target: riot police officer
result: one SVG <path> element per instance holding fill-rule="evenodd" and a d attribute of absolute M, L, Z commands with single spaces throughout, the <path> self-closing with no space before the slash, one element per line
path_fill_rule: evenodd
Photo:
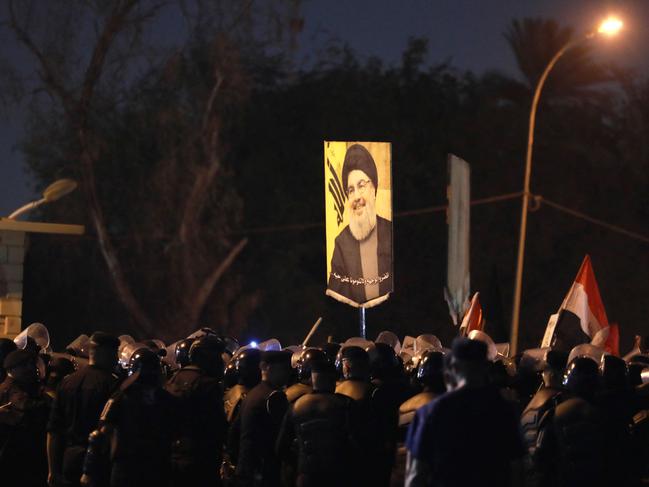
<path fill-rule="evenodd" d="M 55 485 L 65 482 L 72 486 L 79 485 L 83 461 L 90 433 L 96 428 L 103 407 L 118 387 L 118 380 L 113 371 L 117 363 L 117 353 L 120 342 L 117 338 L 102 332 L 97 332 L 92 335 L 89 345 L 89 365 L 64 378 L 59 387 L 58 392 L 54 400 L 48 426 L 48 434 L 47 443 L 50 484 Z"/>
<path fill-rule="evenodd" d="M 2 478 L 2 485 L 19 485 L 29 487 L 44 486 L 47 478 L 47 469 L 45 441 L 45 435 L 51 400 L 43 391 L 39 378 L 35 355 L 25 350 L 14 350 L 5 358 L 4 363 L 8 376 L 0 386 L 0 474 Z"/>
<path fill-rule="evenodd" d="M 91 433 L 81 483 L 88 486 L 110 485 L 110 487 L 136 487 L 147 485 L 162 487 L 171 485 L 171 473 L 170 452 L 176 411 L 174 397 L 163 389 L 164 373 L 159 355 L 146 347 L 135 352 L 130 360 L 128 370 L 129 375 L 118 392 L 108 401 L 100 417 L 99 428 Z"/>
<path fill-rule="evenodd" d="M 219 470 L 221 462 L 226 426 L 223 404 L 223 394 L 220 383 L 223 372 L 223 360 L 221 355 L 224 347 L 222 341 L 214 335 L 206 335 L 197 339 L 192 343 L 189 353 L 189 365 L 179 370 L 166 384 L 165 389 L 178 399 L 179 414 L 175 440 L 172 446 L 173 485 L 179 486 L 190 485 L 198 487 L 220 485 Z"/>
<path fill-rule="evenodd" d="M 181 368 L 186 366 L 190 364 L 189 356 L 189 352 L 194 339 L 188 339 L 184 339 L 177 342 L 174 353 L 175 355 L 175 361 L 177 365 Z"/>
<path fill-rule="evenodd" d="M 312 391 L 311 376 L 311 370 L 312 364 L 316 361 L 326 361 L 327 357 L 324 351 L 316 348 L 307 348 L 301 352 L 296 365 L 298 381 L 287 388 L 286 393 L 289 403 L 293 403 L 304 394 L 308 394 Z"/>
<path fill-rule="evenodd" d="M 45 391 L 51 398 L 55 397 L 58 386 L 65 377 L 73 373 L 75 369 L 73 362 L 65 357 L 53 357 L 47 365 L 47 375 L 45 383 Z"/>
<path fill-rule="evenodd" d="M 601 414 L 593 403 L 597 390 L 598 382 L 598 364 L 590 357 L 578 356 L 570 362 L 564 375 L 563 385 L 566 390 L 567 398 L 561 401 L 554 409 L 548 425 L 543 431 L 543 437 L 538 441 L 536 453 L 536 464 L 539 470 L 540 485 L 555 485 L 560 487 L 577 485 L 600 486 L 606 485 L 605 478 L 606 465 L 605 450 L 605 439 Z"/>
<path fill-rule="evenodd" d="M 422 391 L 402 403 L 399 408 L 399 426 L 405 426 L 409 425 L 414 417 L 416 410 L 432 401 L 446 390 L 443 377 L 443 366 L 444 356 L 443 352 L 433 349 L 424 351 L 417 366 L 416 379 L 422 388 Z"/>
<path fill-rule="evenodd" d="M 6 372 L 3 365 L 4 361 L 8 355 L 12 352 L 17 349 L 17 347 L 13 340 L 6 338 L 0 338 L 0 384 L 5 380 L 6 376 Z"/>
<path fill-rule="evenodd" d="M 224 481 L 232 480 L 238 459 L 240 434 L 240 421 L 237 421 L 243 401 L 250 390 L 261 381 L 261 372 L 260 368 L 261 352 L 258 348 L 246 348 L 236 352 L 226 370 L 225 374 L 236 378 L 236 384 L 225 391 L 224 400 L 224 408 L 227 422 L 230 427 L 227 436 L 226 445 L 221 473 Z"/>
<path fill-rule="evenodd" d="M 288 406 L 286 396 L 282 390 L 288 381 L 291 369 L 290 364 L 291 354 L 283 351 L 267 351 L 262 353 L 260 365 L 262 381 L 250 391 L 244 400 L 238 420 L 240 424 L 240 434 L 238 463 L 236 469 L 237 484 L 246 487 L 256 486 L 273 487 L 280 485 L 280 465 L 275 452 L 275 446 L 281 423 Z"/>
<path fill-rule="evenodd" d="M 633 417 L 636 411 L 637 401 L 635 395 L 628 382 L 628 370 L 626 362 L 622 359 L 613 355 L 605 355 L 601 357 L 600 366 L 601 388 L 595 399 L 595 403 L 605 419 L 604 428 L 606 451 L 605 455 L 609 466 L 605 472 L 609 477 L 607 484 L 629 485 L 633 476 L 639 475 L 633 464 L 634 452 L 632 448 L 632 441 L 631 432 L 633 424 Z"/>
<path fill-rule="evenodd" d="M 234 420 L 239 411 L 240 406 L 247 393 L 261 381 L 261 372 L 259 366 L 261 358 L 261 351 L 256 348 L 248 348 L 240 351 L 235 354 L 232 359 L 232 366 L 233 374 L 236 378 L 236 384 L 225 392 L 224 399 L 224 405 L 227 422 L 231 424 Z"/>
<path fill-rule="evenodd" d="M 357 455 L 356 446 L 353 441 L 351 429 L 353 400 L 346 396 L 335 393 L 336 373 L 334 365 L 325 359 L 312 360 L 309 368 L 311 372 L 313 389 L 310 393 L 302 395 L 290 407 L 283 421 L 277 444 L 278 455 L 284 461 L 290 458 L 293 441 L 297 440 L 298 459 L 295 485 L 299 487 L 313 487 L 338 485 L 343 486 L 357 485 L 357 473 L 353 469 L 356 465 L 355 459 Z"/>
<path fill-rule="evenodd" d="M 358 346 L 348 346 L 341 349 L 339 353 L 342 369 L 343 381 L 336 387 L 336 392 L 347 396 L 356 401 L 363 402 L 369 402 L 376 387 L 370 382 L 370 361 L 368 353 Z"/>
<path fill-rule="evenodd" d="M 359 446 L 361 453 L 359 460 L 360 469 L 364 472 L 366 481 L 371 484 L 378 482 L 381 477 L 382 466 L 378 465 L 383 449 L 382 426 L 378 420 L 384 416 L 376 409 L 373 401 L 376 389 L 370 380 L 370 357 L 367 351 L 357 346 L 348 346 L 341 349 L 339 356 L 344 380 L 336 388 L 336 393 L 342 394 L 354 400 L 355 409 L 357 412 L 355 420 L 352 425 L 352 434 Z"/>
<path fill-rule="evenodd" d="M 563 372 L 566 364 L 567 356 L 565 352 L 557 350 L 550 350 L 545 353 L 542 365 L 543 386 L 533 397 L 522 413 L 521 418 L 521 424 L 524 440 L 530 457 L 534 459 L 540 432 L 545 425 L 555 407 L 560 403 L 563 390 Z"/>
<path fill-rule="evenodd" d="M 524 442 L 528 452 L 528 460 L 526 466 L 526 476 L 530 485 L 537 485 L 540 481 L 539 473 L 542 468 L 537 457 L 537 448 L 543 449 L 542 441 L 548 441 L 548 436 L 544 434 L 544 430 L 550 425 L 556 408 L 565 397 L 563 386 L 563 374 L 568 356 L 564 351 L 554 350 L 548 350 L 539 365 L 542 369 L 543 385 L 526 406 L 521 416 L 521 427 Z"/>
<path fill-rule="evenodd" d="M 375 459 L 376 465 L 374 469 L 377 485 L 389 486 L 392 470 L 396 456 L 398 432 L 399 407 L 411 394 L 406 378 L 403 374 L 401 364 L 393 348 L 385 343 L 378 342 L 367 348 L 369 357 L 371 380 L 375 388 L 372 395 L 371 404 L 377 438 Z"/>

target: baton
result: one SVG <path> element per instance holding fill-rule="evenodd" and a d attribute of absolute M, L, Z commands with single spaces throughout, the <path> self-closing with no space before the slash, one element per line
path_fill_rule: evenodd
<path fill-rule="evenodd" d="M 304 340 L 301 347 L 305 347 L 307 343 L 312 336 L 317 330 L 317 329 L 322 321 L 322 317 L 319 317 Z"/>

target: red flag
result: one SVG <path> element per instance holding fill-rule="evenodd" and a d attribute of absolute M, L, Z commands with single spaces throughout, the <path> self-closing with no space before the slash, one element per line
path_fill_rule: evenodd
<path fill-rule="evenodd" d="M 564 299 L 561 308 L 574 314 L 579 317 L 582 330 L 592 339 L 599 332 L 603 329 L 609 326 L 608 320 L 589 255 L 586 255 L 584 259 L 574 282 L 570 290 Z"/>
<path fill-rule="evenodd" d="M 557 332 L 565 336 L 572 336 L 575 340 L 575 345 L 581 342 L 575 338 L 582 332 L 585 339 L 589 339 L 592 344 L 603 348 L 609 339 L 614 340 L 617 329 L 613 330 L 609 327 L 609 323 L 591 262 L 590 257 L 586 254 L 574 282 L 559 308 L 559 320 L 550 320 L 541 346 L 550 346 Z M 568 321 L 564 312 L 568 312 L 576 316 L 579 322 L 579 328 L 567 330 L 565 321 Z"/>
<path fill-rule="evenodd" d="M 482 330 L 484 325 L 482 308 L 479 299 L 479 294 L 477 291 L 473 297 L 469 308 L 464 316 L 460 329 L 460 336 L 467 336 L 472 330 Z"/>
<path fill-rule="evenodd" d="M 619 327 L 617 323 L 611 323 L 609 326 L 609 334 L 604 347 L 605 351 L 616 356 L 620 357 L 619 348 Z"/>

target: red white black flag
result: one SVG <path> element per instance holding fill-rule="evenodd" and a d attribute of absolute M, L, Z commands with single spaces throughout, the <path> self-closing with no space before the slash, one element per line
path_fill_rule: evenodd
<path fill-rule="evenodd" d="M 552 316 L 547 326 L 541 346 L 546 347 L 550 346 L 568 350 L 581 343 L 589 343 L 602 348 L 613 348 L 613 339 L 617 329 L 612 333 L 595 276 L 590 257 L 586 255 L 571 287 L 564 299 L 557 314 Z"/>
<path fill-rule="evenodd" d="M 479 294 L 477 291 L 473 296 L 469 308 L 463 318 L 460 328 L 460 336 L 468 336 L 469 333 L 474 330 L 482 330 L 484 324 L 483 313 L 479 298 Z"/>

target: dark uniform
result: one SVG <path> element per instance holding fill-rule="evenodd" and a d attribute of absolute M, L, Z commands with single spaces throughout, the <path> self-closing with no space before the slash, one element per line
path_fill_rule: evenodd
<path fill-rule="evenodd" d="M 541 480 L 540 485 L 552 485 L 558 487 L 580 485 L 594 487 L 607 485 L 605 481 L 606 466 L 604 432 L 602 420 L 597 409 L 581 398 L 573 397 L 564 401 L 556 407 L 550 424 L 544 431 L 544 437 L 538 447 L 536 454 Z"/>
<path fill-rule="evenodd" d="M 353 403 L 350 398 L 339 394 L 316 391 L 302 396 L 289 408 L 281 428 L 277 444 L 278 454 L 284 459 L 290 456 L 290 452 L 293 441 L 297 439 L 298 460 L 296 485 L 300 487 L 339 486 L 357 485 L 352 471 L 356 450 L 352 439 L 350 427 Z"/>
<path fill-rule="evenodd" d="M 4 381 L 7 375 L 3 364 L 5 359 L 9 354 L 17 349 L 16 344 L 11 339 L 7 338 L 0 338 L 0 384 Z"/>
<path fill-rule="evenodd" d="M 600 410 L 595 406 L 593 400 L 599 383 L 598 364 L 590 357 L 578 356 L 570 362 L 564 375 L 563 385 L 566 390 L 565 398 L 553 411 L 549 424 L 543 431 L 543 437 L 538 443 L 536 453 L 536 463 L 541 479 L 541 485 L 551 485 L 559 487 L 578 485 L 585 485 L 592 487 L 607 485 L 606 478 L 607 463 L 604 425 Z"/>
<path fill-rule="evenodd" d="M 423 391 L 410 398 L 401 404 L 399 408 L 399 428 L 407 427 L 413 420 L 417 410 L 422 407 L 431 402 L 441 394 L 429 391 Z"/>
<path fill-rule="evenodd" d="M 376 460 L 377 464 L 374 469 L 376 480 L 376 485 L 389 486 L 393 467 L 396 459 L 398 436 L 399 406 L 410 396 L 410 390 L 404 384 L 395 379 L 383 381 L 374 381 L 376 388 L 372 396 L 371 407 L 378 439 L 376 446 Z"/>
<path fill-rule="evenodd" d="M 234 421 L 239 412 L 242 403 L 250 389 L 250 388 L 242 384 L 237 384 L 225 391 L 223 400 L 224 404 L 224 410 L 227 422 L 230 424 Z"/>
<path fill-rule="evenodd" d="M 301 352 L 297 360 L 295 368 L 298 376 L 298 381 L 287 388 L 286 393 L 287 399 L 291 405 L 298 399 L 304 395 L 312 392 L 313 388 L 311 384 L 311 375 L 313 363 L 317 361 L 328 361 L 326 353 L 322 350 L 317 348 L 307 348 Z"/>
<path fill-rule="evenodd" d="M 521 415 L 521 427 L 526 448 L 532 460 L 534 459 L 540 438 L 539 435 L 547 425 L 556 407 L 561 401 L 561 390 L 554 388 L 546 388 L 544 387 L 536 393 Z"/>
<path fill-rule="evenodd" d="M 89 436 L 92 431 L 96 429 L 102 411 L 106 403 L 118 387 L 118 379 L 114 374 L 93 365 L 89 365 L 63 379 L 54 400 L 51 413 L 47 427 L 48 432 L 62 435 L 64 439 L 64 447 L 62 473 L 64 479 L 72 485 L 78 485 L 82 470 L 82 466 Z"/>
<path fill-rule="evenodd" d="M 47 458 L 45 444 L 46 428 L 51 402 L 50 398 L 43 392 L 39 384 L 21 385 L 8 376 L 0 386 L 0 474 L 2 486 L 21 486 L 30 487 L 45 486 L 47 482 Z"/>
<path fill-rule="evenodd" d="M 286 396 L 281 390 L 274 389 L 268 382 L 262 381 L 249 392 L 243 404 L 239 418 L 240 424 L 240 437 L 238 461 L 236 472 L 239 483 L 243 486 L 278 486 L 280 482 L 280 464 L 275 452 L 275 445 L 283 418 L 288 407 Z"/>
<path fill-rule="evenodd" d="M 190 485 L 195 487 L 220 485 L 219 470 L 221 464 L 223 443 L 225 438 L 226 424 L 223 402 L 223 394 L 218 378 L 209 375 L 197 366 L 191 365 L 178 371 L 168 382 L 165 389 L 179 400 L 178 404 L 179 410 L 176 437 L 172 447 L 172 460 L 174 485 Z"/>
<path fill-rule="evenodd" d="M 336 393 L 346 396 L 354 400 L 355 415 L 352 424 L 352 435 L 359 446 L 360 454 L 357 460 L 360 471 L 364 472 L 366 481 L 373 483 L 378 482 L 381 476 L 382 466 L 378 465 L 380 455 L 383 448 L 381 433 L 378 422 L 379 415 L 375 409 L 374 396 L 377 390 L 373 384 L 366 380 L 354 379 L 346 379 L 336 387 Z"/>
<path fill-rule="evenodd" d="M 298 382 L 288 387 L 286 391 L 287 400 L 291 404 L 295 403 L 296 400 L 303 396 L 312 392 L 312 386 L 301 382 Z"/>
<path fill-rule="evenodd" d="M 147 389 L 136 382 L 114 396 L 106 405 L 101 417 L 101 424 L 115 433 L 110 452 L 110 487 L 136 487 L 148 485 L 162 487 L 171 485 L 171 456 L 170 451 L 173 434 L 172 429 L 175 424 L 175 402 L 173 397 L 163 389 Z"/>
<path fill-rule="evenodd" d="M 544 387 L 537 392 L 522 413 L 520 421 L 523 440 L 528 453 L 525 465 L 525 476 L 530 486 L 541 485 L 545 475 L 543 470 L 548 468 L 547 462 L 543 459 L 548 443 L 553 436 L 547 433 L 547 429 L 552 427 L 552 423 L 557 406 L 566 398 L 561 389 L 556 388 Z"/>

